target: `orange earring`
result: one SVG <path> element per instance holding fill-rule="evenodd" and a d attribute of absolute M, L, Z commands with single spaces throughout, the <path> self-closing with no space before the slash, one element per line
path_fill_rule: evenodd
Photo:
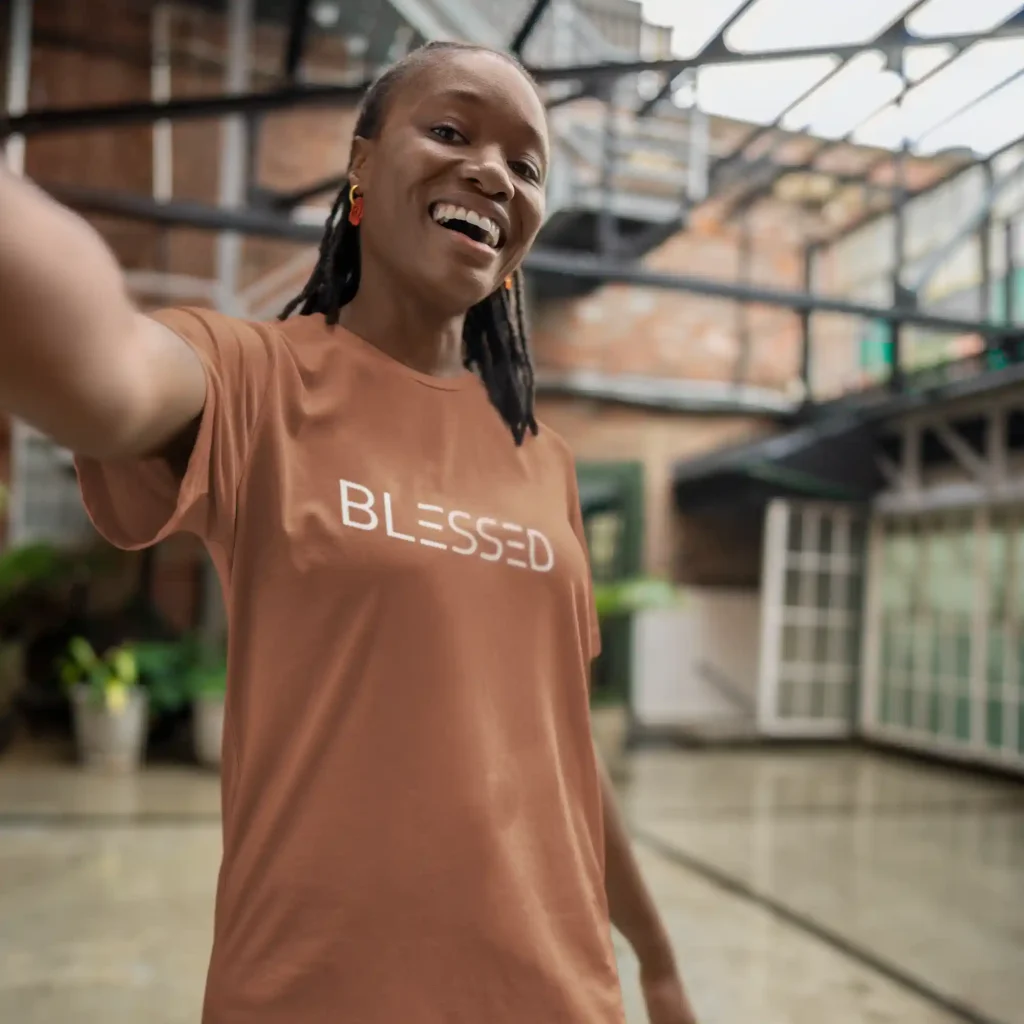
<path fill-rule="evenodd" d="M 504 286 L 507 291 L 512 291 L 514 284 L 514 280 L 512 276 L 507 276 L 504 282 Z"/>
<path fill-rule="evenodd" d="M 363 198 L 358 192 L 358 186 L 354 184 L 350 187 L 349 196 L 350 209 L 348 217 L 349 223 L 353 226 L 359 226 L 363 216 Z"/>

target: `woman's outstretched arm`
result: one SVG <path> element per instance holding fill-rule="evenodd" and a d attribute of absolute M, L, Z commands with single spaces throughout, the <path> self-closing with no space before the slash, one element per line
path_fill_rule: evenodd
<path fill-rule="evenodd" d="M 89 224 L 24 180 L 16 178 L 0 164 L 0 411 L 15 415 L 75 452 L 98 457 L 121 457 L 155 452 L 182 435 L 201 414 L 205 399 L 206 380 L 202 364 L 190 347 L 167 328 L 140 314 L 129 299 L 123 274 L 110 250 Z"/>

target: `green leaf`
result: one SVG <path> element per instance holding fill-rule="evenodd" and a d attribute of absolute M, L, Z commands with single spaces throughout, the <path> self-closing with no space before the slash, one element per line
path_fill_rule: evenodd
<path fill-rule="evenodd" d="M 136 657 L 132 650 L 123 647 L 113 650 L 108 657 L 108 661 L 111 667 L 113 675 L 121 686 L 134 686 L 138 679 L 138 669 Z"/>
<path fill-rule="evenodd" d="M 680 594 L 672 584 L 667 581 L 655 578 L 630 579 L 595 585 L 594 592 L 598 615 L 602 618 L 633 613 L 647 609 L 677 606 L 680 601 Z"/>
<path fill-rule="evenodd" d="M 68 649 L 69 657 L 79 668 L 84 673 L 88 673 L 99 665 L 99 660 L 91 644 L 85 639 L 81 637 L 75 637 L 70 641 Z"/>

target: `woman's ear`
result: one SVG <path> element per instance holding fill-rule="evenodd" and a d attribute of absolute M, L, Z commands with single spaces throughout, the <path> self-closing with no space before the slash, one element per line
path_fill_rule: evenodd
<path fill-rule="evenodd" d="M 353 140 L 348 171 L 348 177 L 351 184 L 358 184 L 359 190 L 365 190 L 369 176 L 373 147 L 373 141 L 357 136 Z"/>

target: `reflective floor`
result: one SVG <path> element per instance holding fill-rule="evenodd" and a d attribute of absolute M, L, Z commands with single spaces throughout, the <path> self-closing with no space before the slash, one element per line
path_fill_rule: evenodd
<path fill-rule="evenodd" d="M 622 795 L 645 871 L 665 914 L 703 1024 L 946 1024 L 958 1021 L 1024 1023 L 1024 788 L 862 752 L 718 752 L 709 753 L 648 752 L 633 758 Z M 17 754 L 0 762 L 0 1021 L 34 1024 L 198 1024 L 220 841 L 217 779 L 196 770 L 151 768 L 136 779 L 105 779 Z M 645 1021 L 628 950 L 622 947 L 622 971 L 631 1024 Z"/>

